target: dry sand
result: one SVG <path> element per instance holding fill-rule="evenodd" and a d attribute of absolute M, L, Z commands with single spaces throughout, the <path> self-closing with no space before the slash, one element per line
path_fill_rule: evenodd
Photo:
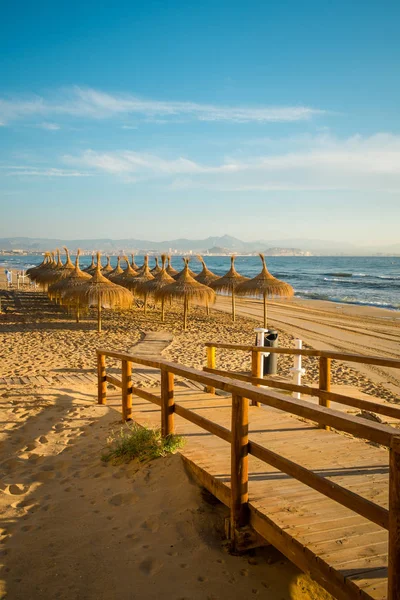
<path fill-rule="evenodd" d="M 91 600 L 130 599 L 215 600 L 228 598 L 244 600 L 259 597 L 275 600 L 322 600 L 330 597 L 271 547 L 257 550 L 245 556 L 233 556 L 228 553 L 223 538 L 223 521 L 227 510 L 189 480 L 179 454 L 139 466 L 135 463 L 115 466 L 102 462 L 100 457 L 110 431 L 120 428 L 120 415 L 111 408 L 94 405 L 90 390 L 83 387 L 75 389 L 43 389 L 34 394 L 27 393 L 27 388 L 1 393 L 0 404 L 4 425 L 1 437 L 1 487 L 0 500 L 1 522 L 1 565 L 0 598 L 14 600 Z"/>
<path fill-rule="evenodd" d="M 225 508 L 205 500 L 198 487 L 189 481 L 178 456 L 158 460 L 139 469 L 135 463 L 118 467 L 104 466 L 99 457 L 111 430 L 119 427 L 120 417 L 113 409 L 95 406 L 95 388 L 68 388 L 35 389 L 4 386 L 0 389 L 3 429 L 1 436 L 0 470 L 1 550 L 2 572 L 0 597 L 21 600 L 140 598 L 202 599 L 263 597 L 273 600 L 327 598 L 325 594 L 272 549 L 257 550 L 253 556 L 233 557 L 224 549 L 222 527 Z M 250 344 L 254 339 L 254 327 L 260 324 L 262 305 L 256 301 L 238 302 L 238 320 L 234 325 L 228 314 L 213 311 L 209 319 L 202 307 L 191 310 L 189 332 L 182 331 L 181 307 L 169 308 L 165 325 L 159 322 L 160 310 L 150 310 L 145 319 L 141 310 L 104 313 L 104 333 L 96 333 L 95 312 L 78 324 L 43 296 L 26 291 L 1 292 L 4 312 L 0 316 L 0 377 L 67 374 L 95 371 L 95 349 L 100 346 L 129 351 L 146 331 L 168 330 L 175 338 L 164 356 L 200 368 L 205 362 L 204 341 L 226 341 Z M 400 323 L 397 313 L 380 312 L 294 301 L 286 304 L 271 303 L 269 324 L 279 329 L 281 346 L 291 346 L 298 335 L 310 346 L 365 352 L 399 357 Z M 338 362 L 333 369 L 333 379 L 395 403 L 400 387 L 397 373 L 353 368 Z M 249 357 L 241 353 L 219 352 L 217 366 L 231 370 L 249 369 Z M 316 381 L 317 362 L 305 359 L 306 381 Z M 292 360 L 282 356 L 279 367 L 281 374 L 288 375 Z M 229 311 L 227 300 L 218 299 L 217 307 Z"/>

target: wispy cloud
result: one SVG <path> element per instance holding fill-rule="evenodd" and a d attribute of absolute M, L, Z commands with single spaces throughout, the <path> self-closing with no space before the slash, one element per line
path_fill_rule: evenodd
<path fill-rule="evenodd" d="M 234 157 L 226 157 L 216 165 L 206 164 L 184 157 L 163 157 L 153 154 L 127 151 L 103 153 L 88 150 L 78 156 L 64 156 L 64 162 L 76 167 L 122 177 L 126 182 L 160 180 L 166 185 L 175 189 L 194 188 L 235 191 L 269 190 L 359 190 L 400 191 L 400 136 L 379 134 L 368 138 L 357 136 L 341 140 L 326 135 L 307 140 L 304 147 L 282 153 Z"/>
<path fill-rule="evenodd" d="M 10 166 L 4 165 L 0 167 L 1 171 L 4 175 L 14 177 L 26 176 L 37 177 L 85 177 L 93 175 L 90 173 L 74 170 L 55 168 L 38 168 L 27 165 Z"/>
<path fill-rule="evenodd" d="M 38 127 L 47 130 L 52 131 L 56 131 L 61 129 L 60 125 L 59 125 L 56 123 L 47 122 L 43 122 L 38 125 Z"/>
<path fill-rule="evenodd" d="M 102 119 L 127 115 L 135 115 L 150 121 L 164 123 L 177 118 L 188 120 L 209 121 L 227 121 L 239 123 L 258 122 L 290 122 L 310 120 L 314 116 L 324 114 L 325 110 L 304 106 L 222 106 L 192 102 L 170 101 L 162 101 L 150 99 L 145 99 L 129 94 L 112 94 L 89 88 L 74 87 L 61 90 L 49 96 L 39 96 L 0 98 L 0 120 L 5 123 L 20 119 L 38 116 L 50 117 L 56 115 L 63 115 L 83 118 Z"/>

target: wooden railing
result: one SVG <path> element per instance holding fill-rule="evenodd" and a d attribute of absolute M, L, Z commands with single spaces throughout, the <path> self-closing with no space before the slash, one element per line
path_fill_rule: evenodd
<path fill-rule="evenodd" d="M 322 351 L 309 349 L 275 348 L 222 343 L 206 343 L 207 355 L 207 366 L 202 369 L 206 372 L 258 385 L 298 393 L 319 398 L 319 405 L 329 408 L 331 402 L 353 407 L 400 420 L 400 408 L 394 405 L 389 405 L 345 395 L 331 392 L 331 361 L 336 360 L 395 368 L 400 370 L 400 360 L 330 351 Z M 300 355 L 319 358 L 319 386 L 298 385 L 274 379 L 268 376 L 262 377 L 261 364 L 261 355 L 266 352 L 284 355 Z M 251 375 L 218 369 L 216 367 L 216 349 L 224 349 L 234 351 L 251 352 Z M 213 389 L 209 387 L 208 392 L 213 393 Z"/>
<path fill-rule="evenodd" d="M 376 423 L 322 406 L 315 406 L 305 401 L 296 399 L 228 377 L 207 373 L 166 361 L 148 359 L 138 356 L 98 349 L 98 404 L 106 404 L 107 381 L 122 389 L 122 412 L 124 421 L 132 418 L 132 396 L 136 395 L 161 407 L 161 434 L 166 437 L 174 432 L 174 418 L 175 414 L 231 444 L 230 529 L 231 540 L 235 540 L 236 533 L 249 522 L 249 494 L 248 455 L 253 456 L 299 481 L 389 531 L 389 600 L 398 600 L 400 596 L 400 436 L 397 430 L 387 425 Z M 249 401 L 269 406 L 300 417 L 312 420 L 322 426 L 328 426 L 389 448 L 389 510 L 319 475 L 249 439 Z M 175 375 L 199 383 L 210 389 L 228 391 L 232 396 L 231 431 L 174 401 L 174 379 Z M 161 392 L 159 396 L 132 385 L 132 363 L 161 370 Z M 122 360 L 122 379 L 107 374 L 105 357 Z M 250 347 L 253 352 L 260 352 L 257 348 Z"/>

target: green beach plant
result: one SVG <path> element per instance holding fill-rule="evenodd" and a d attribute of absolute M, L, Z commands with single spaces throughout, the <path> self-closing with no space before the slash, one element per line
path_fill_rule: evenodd
<path fill-rule="evenodd" d="M 104 462 L 110 462 L 113 464 L 125 463 L 135 459 L 141 462 L 147 461 L 162 457 L 175 452 L 184 445 L 184 437 L 173 434 L 163 438 L 160 429 L 142 426 L 136 423 L 131 423 L 122 427 L 118 433 L 113 432 L 107 441 L 108 447 L 101 457 Z"/>

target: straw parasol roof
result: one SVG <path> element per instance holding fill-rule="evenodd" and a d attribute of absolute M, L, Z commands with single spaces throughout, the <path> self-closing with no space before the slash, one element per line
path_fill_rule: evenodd
<path fill-rule="evenodd" d="M 114 281 L 114 279 L 124 272 L 120 265 L 121 259 L 121 258 L 119 255 L 117 259 L 117 264 L 116 266 L 111 272 L 103 274 L 111 281 Z"/>
<path fill-rule="evenodd" d="M 50 252 L 46 252 L 43 261 L 38 266 L 30 268 L 27 272 L 27 274 L 29 270 L 29 276 L 31 280 L 45 287 L 45 283 L 43 279 L 48 269 L 53 269 L 54 267 L 53 261 Z"/>
<path fill-rule="evenodd" d="M 82 271 L 90 274 L 93 275 L 96 269 L 95 258 L 95 257 L 93 254 L 91 258 L 91 264 L 86 268 Z"/>
<path fill-rule="evenodd" d="M 128 258 L 124 255 L 124 259 L 126 262 L 126 266 L 125 270 L 118 275 L 112 278 L 113 283 L 123 286 L 128 288 L 128 284 L 130 284 L 133 279 L 137 277 L 138 272 L 133 269 L 130 264 Z M 110 279 L 111 281 L 111 276 Z"/>
<path fill-rule="evenodd" d="M 134 255 L 132 252 L 131 257 L 131 266 L 133 270 L 137 271 L 139 270 L 139 266 L 136 263 L 134 259 Z"/>
<path fill-rule="evenodd" d="M 63 297 L 66 302 L 79 302 L 80 305 L 92 306 L 96 306 L 98 311 L 98 331 L 101 332 L 101 314 L 102 308 L 112 308 L 116 307 L 125 308 L 130 308 L 133 300 L 132 294 L 126 289 L 111 282 L 102 275 L 101 270 L 100 254 L 98 251 L 97 256 L 97 263 L 96 270 L 92 278 L 68 289 L 64 292 Z"/>
<path fill-rule="evenodd" d="M 178 271 L 173 268 L 171 264 L 171 257 L 169 254 L 167 257 L 167 266 L 166 270 L 169 275 L 173 277 L 178 274 Z"/>
<path fill-rule="evenodd" d="M 195 276 L 196 281 L 205 285 L 209 286 L 212 282 L 217 280 L 221 278 L 208 269 L 202 256 L 198 255 L 197 257 L 200 262 L 202 263 L 202 267 L 203 267 L 201 272 Z"/>
<path fill-rule="evenodd" d="M 187 315 L 190 300 L 202 304 L 207 304 L 215 302 L 215 292 L 208 287 L 196 281 L 190 274 L 189 266 L 188 265 L 189 261 L 186 257 L 184 260 L 185 266 L 177 279 L 172 283 L 163 287 L 154 294 L 156 300 L 179 298 L 184 300 L 184 329 L 187 330 Z"/>
<path fill-rule="evenodd" d="M 171 276 L 176 280 L 182 274 L 183 274 L 186 268 L 186 262 L 184 261 L 185 262 L 185 266 L 182 270 L 182 271 L 175 273 L 176 274 Z M 192 278 L 196 278 L 197 274 L 198 273 L 193 272 L 188 266 L 188 272 Z M 189 260 L 190 260 L 188 257 L 187 261 L 187 265 L 189 264 Z"/>
<path fill-rule="evenodd" d="M 53 294 L 53 285 L 57 282 L 65 278 L 69 277 L 72 273 L 75 267 L 70 258 L 69 250 L 65 247 L 64 248 L 66 255 L 66 261 L 62 267 L 48 271 L 45 275 L 46 283 L 50 284 L 49 289 L 50 294 L 49 294 L 51 298 L 55 297 L 59 297 L 59 294 Z"/>
<path fill-rule="evenodd" d="M 224 275 L 218 279 L 210 283 L 210 287 L 216 291 L 231 294 L 232 298 L 232 320 L 235 321 L 236 314 L 235 307 L 235 291 L 238 286 L 243 282 L 247 280 L 248 278 L 241 275 L 236 271 L 234 264 L 235 260 L 235 256 L 231 256 L 231 267 L 229 271 Z"/>
<path fill-rule="evenodd" d="M 74 287 L 79 286 L 82 282 L 87 281 L 91 279 L 91 275 L 82 271 L 79 267 L 79 261 L 80 251 L 78 248 L 77 252 L 74 269 L 66 276 L 62 278 L 50 286 L 49 291 L 52 296 L 58 296 L 62 298 L 65 291 L 69 290 Z M 77 322 L 79 322 L 79 302 L 78 300 L 76 312 Z"/>
<path fill-rule="evenodd" d="M 111 273 L 113 270 L 113 268 L 110 263 L 110 256 L 107 256 L 107 262 L 106 266 L 101 269 L 102 274 L 105 275 L 108 273 Z"/>
<path fill-rule="evenodd" d="M 155 258 L 155 262 L 156 264 L 154 268 L 150 270 L 151 274 L 154 276 L 158 275 L 161 271 L 162 269 L 159 265 L 159 261 L 157 255 Z"/>
<path fill-rule="evenodd" d="M 44 255 L 42 262 L 38 265 L 31 267 L 26 270 L 26 275 L 27 275 L 33 280 L 34 280 L 35 274 L 37 270 L 38 270 L 46 264 L 47 264 L 50 254 L 49 252 L 45 252 Z"/>
<path fill-rule="evenodd" d="M 264 254 L 259 254 L 262 262 L 262 270 L 258 275 L 251 279 L 240 284 L 236 290 L 236 294 L 242 296 L 249 296 L 262 295 L 264 304 L 264 328 L 267 328 L 267 298 L 278 297 L 293 297 L 294 291 L 291 285 L 272 276 L 266 266 Z"/>
<path fill-rule="evenodd" d="M 144 258 L 144 264 L 142 269 L 140 269 L 137 276 L 124 283 L 125 286 L 135 294 L 135 293 L 140 297 L 144 297 L 144 314 L 146 314 L 147 308 L 147 293 L 142 291 L 141 291 L 144 284 L 154 279 L 154 277 L 151 273 L 148 266 L 148 258 L 147 254 Z"/>
<path fill-rule="evenodd" d="M 162 255 L 162 267 L 158 275 L 156 275 L 153 279 L 141 282 L 137 287 L 137 291 L 145 297 L 145 305 L 147 302 L 147 296 L 155 296 L 158 291 L 167 285 L 174 283 L 174 279 L 167 273 L 165 265 L 166 261 L 166 255 Z M 163 297 L 161 300 L 161 312 L 162 314 L 161 319 L 163 323 L 165 314 L 164 310 L 165 300 Z"/>

